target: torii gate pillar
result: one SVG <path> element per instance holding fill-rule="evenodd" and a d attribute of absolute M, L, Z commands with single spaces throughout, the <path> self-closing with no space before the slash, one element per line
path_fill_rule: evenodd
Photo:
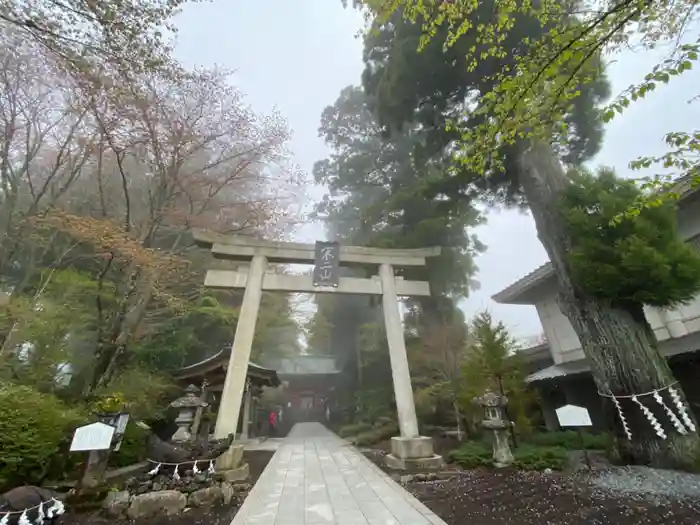
<path fill-rule="evenodd" d="M 216 258 L 250 262 L 247 273 L 236 271 L 212 270 L 207 272 L 205 286 L 216 288 L 245 288 L 225 381 L 221 396 L 215 431 L 215 438 L 224 438 L 237 430 L 254 333 L 263 290 L 288 292 L 381 295 L 400 432 L 400 436 L 392 438 L 392 451 L 386 458 L 387 465 L 398 470 L 410 467 L 427 468 L 439 468 L 443 463 L 442 457 L 434 454 L 432 440 L 419 434 L 406 349 L 398 300 L 400 296 L 430 296 L 428 283 L 420 281 L 406 281 L 394 275 L 394 266 L 424 266 L 427 257 L 439 255 L 440 248 L 409 250 L 383 249 L 341 246 L 339 257 L 342 264 L 379 267 L 379 278 L 340 278 L 338 287 L 315 287 L 311 276 L 287 275 L 266 272 L 267 262 L 298 263 L 313 263 L 315 258 L 315 246 L 296 243 L 276 243 L 235 236 L 225 236 L 203 231 L 194 231 L 194 237 L 199 246 L 210 248 Z M 220 470 L 234 469 L 238 453 L 233 446 L 231 451 L 220 458 L 217 465 Z"/>
<path fill-rule="evenodd" d="M 380 278 L 382 286 L 382 302 L 386 333 L 389 350 L 397 412 L 401 438 L 417 438 L 419 434 L 412 387 L 402 324 L 398 303 L 393 268 L 387 264 L 382 264 L 380 268 Z"/>

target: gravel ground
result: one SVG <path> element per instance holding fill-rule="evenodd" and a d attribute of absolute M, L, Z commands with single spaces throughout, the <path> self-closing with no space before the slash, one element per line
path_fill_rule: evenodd
<path fill-rule="evenodd" d="M 657 492 L 650 492 L 650 488 L 659 476 L 647 476 L 641 485 L 648 491 L 633 491 L 634 481 L 626 480 L 624 473 L 613 470 L 604 473 L 595 481 L 587 475 L 571 476 L 558 473 L 547 474 L 532 472 L 476 470 L 461 472 L 447 479 L 430 482 L 409 482 L 405 487 L 450 525 L 697 525 L 700 521 L 700 493 L 696 492 L 691 496 L 683 496 L 675 491 L 673 499 L 660 499 Z M 628 491 L 615 490 L 613 480 L 617 480 L 617 486 L 626 486 Z M 666 487 L 666 494 L 672 491 Z"/>
<path fill-rule="evenodd" d="M 450 525 L 700 525 L 700 476 L 671 471 L 664 471 L 642 467 L 609 468 L 591 471 L 582 470 L 575 474 L 532 472 L 481 469 L 464 471 L 452 465 L 430 481 L 416 481 L 425 477 L 419 476 L 403 486 Z M 385 451 L 379 448 L 363 450 L 367 457 L 398 480 L 402 477 L 385 468 L 383 458 Z"/>
<path fill-rule="evenodd" d="M 650 501 L 661 505 L 670 501 L 683 501 L 689 499 L 700 499 L 700 475 L 666 470 L 662 470 L 639 466 L 628 466 L 604 471 L 591 476 L 590 481 L 594 491 L 598 493 L 603 497 L 618 494 L 622 494 L 631 499 Z"/>

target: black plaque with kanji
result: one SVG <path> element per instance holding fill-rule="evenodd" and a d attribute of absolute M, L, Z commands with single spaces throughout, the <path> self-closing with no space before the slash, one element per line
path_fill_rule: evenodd
<path fill-rule="evenodd" d="M 340 244 L 337 242 L 327 242 L 317 241 L 315 247 L 315 264 L 313 274 L 313 285 L 321 287 L 338 287 L 339 283 L 339 274 Z"/>

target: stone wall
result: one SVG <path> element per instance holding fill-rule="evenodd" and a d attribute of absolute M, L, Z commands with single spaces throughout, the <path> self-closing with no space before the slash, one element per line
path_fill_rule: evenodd
<path fill-rule="evenodd" d="M 128 480 L 121 491 L 113 491 L 108 494 L 102 505 L 104 514 L 111 518 L 127 517 L 132 520 L 152 518 L 159 515 L 175 515 L 183 512 L 186 508 L 209 507 L 224 505 L 240 506 L 251 488 L 249 484 L 233 484 L 226 481 L 222 475 L 216 474 L 209 475 L 204 473 L 194 474 L 190 471 L 178 479 L 173 477 L 172 473 L 164 473 L 154 476 L 146 474 Z"/>

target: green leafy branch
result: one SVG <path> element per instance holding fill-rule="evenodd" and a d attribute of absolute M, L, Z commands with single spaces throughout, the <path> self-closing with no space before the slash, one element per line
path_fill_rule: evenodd
<path fill-rule="evenodd" d="M 678 54 L 656 65 L 645 77 L 643 81 L 638 84 L 630 86 L 617 97 L 615 101 L 607 106 L 602 113 L 602 119 L 606 122 L 610 121 L 629 107 L 630 103 L 642 99 L 649 93 L 655 90 L 659 83 L 664 84 L 669 83 L 672 77 L 676 77 L 692 69 L 692 62 L 697 61 L 700 50 L 700 43 L 686 44 L 679 47 Z"/>
<path fill-rule="evenodd" d="M 641 210 L 647 207 L 657 207 L 665 202 L 678 200 L 689 191 L 697 189 L 700 184 L 700 129 L 693 132 L 670 132 L 665 137 L 665 141 L 670 150 L 661 156 L 641 156 L 630 163 L 630 167 L 634 170 L 648 169 L 653 166 L 659 166 L 673 172 L 659 173 L 639 179 L 642 192 L 625 214 L 629 216 L 634 216 L 639 214 Z"/>
<path fill-rule="evenodd" d="M 565 117 L 581 94 L 581 87 L 594 81 L 601 69 L 600 54 L 604 52 L 614 53 L 626 49 L 633 40 L 644 48 L 653 49 L 666 40 L 674 44 L 673 55 L 654 68 L 639 85 L 631 86 L 603 111 L 601 116 L 606 122 L 664 82 L 692 69 L 699 52 L 698 44 L 678 44 L 698 4 L 692 0 L 661 6 L 646 1 L 630 0 L 602 4 L 599 8 L 577 11 L 552 0 L 536 3 L 529 1 L 497 0 L 486 14 L 476 0 L 456 0 L 448 2 L 430 2 L 422 0 L 392 0 L 387 2 L 367 1 L 367 5 L 377 11 L 376 23 L 385 23 L 394 12 L 400 11 L 407 20 L 421 23 L 423 33 L 419 47 L 423 48 L 437 36 L 440 27 L 448 30 L 442 47 L 448 48 L 465 35 L 475 38 L 464 61 L 469 70 L 488 60 L 498 60 L 517 54 L 511 63 L 505 62 L 487 80 L 493 87 L 479 95 L 476 107 L 468 107 L 463 117 L 448 123 L 448 131 L 461 131 L 461 149 L 456 158 L 472 172 L 485 174 L 505 169 L 496 153 L 500 148 L 525 140 L 540 140 L 561 145 L 572 131 L 565 122 Z M 540 39 L 522 39 L 518 49 L 508 49 L 508 38 L 518 19 L 536 20 L 547 31 Z M 662 159 L 662 163 L 674 159 L 673 166 L 682 168 L 681 175 L 696 174 L 694 160 L 681 161 L 682 155 L 695 152 L 690 146 L 675 149 Z"/>

